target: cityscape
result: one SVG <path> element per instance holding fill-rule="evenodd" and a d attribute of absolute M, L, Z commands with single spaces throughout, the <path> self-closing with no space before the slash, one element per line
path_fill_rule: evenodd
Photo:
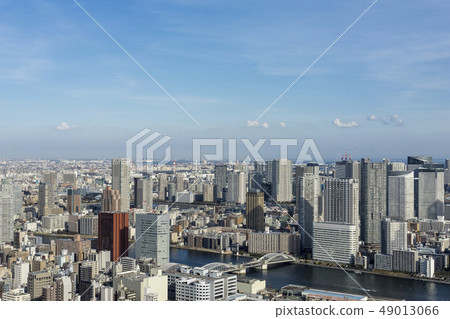
<path fill-rule="evenodd" d="M 424 316 L 443 317 L 450 312 L 450 93 L 450 5 L 448 1 L 373 0 L 319 1 L 103 0 L 41 0 L 7 1 L 0 1 L 0 312 L 3 318 L 18 315 L 17 301 L 28 302 L 24 313 L 38 319 L 60 313 L 68 317 L 99 315 L 120 317 L 136 315 L 230 318 L 248 314 L 254 317 L 374 317 Z M 152 303 L 129 303 L 124 307 L 115 301 L 156 301 Z M 50 312 L 44 301 L 61 301 Z M 225 307 L 216 307 L 218 301 L 236 301 Z M 71 301 L 98 301 L 80 305 Z"/>
<path fill-rule="evenodd" d="M 20 160 L 0 162 L 1 250 L 0 295 L 2 300 L 79 301 L 100 301 L 286 300 L 445 300 L 449 297 L 450 271 L 450 159 L 438 164 L 429 156 L 408 156 L 406 162 L 374 162 L 367 158 L 355 161 L 347 156 L 332 164 L 309 163 L 294 165 L 291 160 L 279 159 L 264 162 L 208 163 L 173 162 L 142 172 L 126 158 L 109 160 Z M 351 280 L 338 287 L 308 278 L 306 267 L 324 273 L 342 272 Z M 364 283 L 370 278 L 418 288 L 401 292 Z M 285 272 L 284 280 L 272 280 L 272 272 L 279 276 Z M 423 289 L 434 290 L 434 294 L 422 295 Z"/>

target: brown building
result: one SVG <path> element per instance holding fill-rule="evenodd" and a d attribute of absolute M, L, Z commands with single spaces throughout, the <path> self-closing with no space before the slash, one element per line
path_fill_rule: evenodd
<path fill-rule="evenodd" d="M 120 211 L 120 206 L 121 202 L 120 198 L 120 194 L 118 190 L 113 190 L 112 191 L 111 186 L 106 186 L 104 191 L 103 193 L 101 205 L 101 210 L 105 212 Z"/>
<path fill-rule="evenodd" d="M 263 232 L 265 227 L 264 210 L 264 194 L 261 192 L 248 192 L 246 200 L 246 218 L 247 228 L 255 230 L 257 232 Z"/>
<path fill-rule="evenodd" d="M 128 246 L 128 212 L 102 212 L 99 214 L 98 227 L 98 236 L 97 251 L 107 250 L 111 252 L 111 261 L 117 261 L 122 256 L 128 256 L 127 252 Z"/>
<path fill-rule="evenodd" d="M 77 214 L 81 212 L 81 190 L 79 189 L 69 189 L 67 195 L 67 207 L 69 214 Z"/>
<path fill-rule="evenodd" d="M 56 240 L 56 254 L 60 256 L 62 248 L 63 249 L 67 249 L 69 254 L 75 253 L 75 254 L 87 251 L 91 249 L 91 241 L 89 240 L 83 240 L 80 235 L 75 235 L 73 240 L 67 239 L 60 239 Z"/>
<path fill-rule="evenodd" d="M 30 294 L 31 300 L 41 300 L 43 293 L 43 288 L 52 285 L 53 281 L 51 273 L 47 271 L 41 271 L 37 272 L 32 272 L 28 274 L 27 289 L 28 293 Z"/>

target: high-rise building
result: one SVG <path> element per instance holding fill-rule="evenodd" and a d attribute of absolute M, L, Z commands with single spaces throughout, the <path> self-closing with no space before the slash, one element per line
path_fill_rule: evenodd
<path fill-rule="evenodd" d="M 111 251 L 111 257 L 114 262 L 118 260 L 122 256 L 127 256 L 128 244 L 128 212 L 100 212 L 98 223 L 98 234 L 97 251 L 106 250 Z"/>
<path fill-rule="evenodd" d="M 408 156 L 407 161 L 407 170 L 412 171 L 418 168 L 422 167 L 426 164 L 428 164 L 432 163 L 432 157 L 430 156 Z"/>
<path fill-rule="evenodd" d="M 130 208 L 130 187 L 129 182 L 130 176 L 129 167 L 129 163 L 128 159 L 112 159 L 112 189 L 119 191 L 121 201 L 120 202 L 120 212 L 128 212 Z"/>
<path fill-rule="evenodd" d="M 359 180 L 360 178 L 360 162 L 358 161 L 349 160 L 347 159 L 348 160 L 343 160 L 339 162 L 336 162 L 335 169 L 335 177 L 341 179 L 354 179 Z"/>
<path fill-rule="evenodd" d="M 290 202 L 293 196 L 292 191 L 292 161 L 285 159 L 281 159 L 277 160 L 273 160 L 272 163 L 272 197 L 278 202 Z"/>
<path fill-rule="evenodd" d="M 14 263 L 12 267 L 13 273 L 13 288 L 16 289 L 27 283 L 30 265 L 28 262 L 24 262 L 20 260 L 15 262 Z"/>
<path fill-rule="evenodd" d="M 184 183 L 184 173 L 179 172 L 177 173 L 176 174 L 176 188 L 177 192 L 181 192 L 185 190 Z"/>
<path fill-rule="evenodd" d="M 38 209 L 38 213 L 40 217 L 50 215 L 54 206 L 54 201 L 55 199 L 54 194 L 54 190 L 53 185 L 45 183 L 40 183 L 39 186 L 39 194 Z"/>
<path fill-rule="evenodd" d="M 417 271 L 418 251 L 414 250 L 392 250 L 392 270 L 397 271 L 410 273 L 414 273 Z"/>
<path fill-rule="evenodd" d="M 407 239 L 408 227 L 406 221 L 395 221 L 388 218 L 382 219 L 381 234 L 381 253 L 387 255 L 392 255 L 393 250 L 407 250 Z"/>
<path fill-rule="evenodd" d="M 227 165 L 216 165 L 215 168 L 214 184 L 215 186 L 215 199 L 219 201 L 221 200 L 225 200 L 223 193 L 225 188 L 227 187 Z"/>
<path fill-rule="evenodd" d="M 167 174 L 163 173 L 160 173 L 158 177 L 158 200 L 162 201 L 166 200 L 166 196 L 167 190 L 168 185 Z"/>
<path fill-rule="evenodd" d="M 146 212 L 152 212 L 153 208 L 153 183 L 151 177 L 149 178 L 135 178 L 135 182 L 134 187 L 135 191 L 134 198 L 134 207 L 138 209 L 142 209 Z"/>
<path fill-rule="evenodd" d="M 312 249 L 313 236 L 313 223 L 319 222 L 319 208 L 318 199 L 321 192 L 320 185 L 320 176 L 306 173 L 302 176 L 298 177 L 297 183 L 296 208 L 298 215 L 298 220 L 300 227 L 300 231 L 302 243 L 302 249 Z"/>
<path fill-rule="evenodd" d="M 0 184 L 0 242 L 12 242 L 14 239 L 14 224 L 15 216 L 20 214 L 22 211 L 22 194 L 21 190 L 18 186 L 2 181 Z"/>
<path fill-rule="evenodd" d="M 170 231 L 169 214 L 137 213 L 136 216 L 136 258 L 155 258 L 157 266 L 162 266 L 169 263 Z"/>
<path fill-rule="evenodd" d="M 119 211 L 120 211 L 121 203 L 121 197 L 118 190 L 115 190 L 111 189 L 111 186 L 106 186 L 103 192 L 101 204 L 101 210 L 106 212 Z"/>
<path fill-rule="evenodd" d="M 232 202 L 236 203 L 241 204 L 245 203 L 246 181 L 244 172 L 233 172 L 229 174 L 228 175 L 228 190 L 226 194 L 228 202 Z"/>
<path fill-rule="evenodd" d="M 246 215 L 247 227 L 248 229 L 252 229 L 257 232 L 263 232 L 265 227 L 264 210 L 264 194 L 261 192 L 248 192 L 246 196 L 246 211 L 247 217 Z"/>
<path fill-rule="evenodd" d="M 340 222 L 355 225 L 359 228 L 359 180 L 355 179 L 346 179 L 330 178 L 324 180 L 324 222 Z"/>
<path fill-rule="evenodd" d="M 385 162 L 379 163 L 370 162 L 370 159 L 363 159 L 361 161 L 361 170 L 360 185 L 361 191 L 360 208 L 361 230 L 361 240 L 368 244 L 375 244 L 377 245 L 381 243 L 381 221 L 387 214 L 387 170 Z"/>
<path fill-rule="evenodd" d="M 357 226 L 343 223 L 323 222 L 325 223 L 313 223 L 314 230 L 313 255 L 313 259 L 317 260 L 342 263 L 347 264 L 352 264 L 358 251 Z"/>
<path fill-rule="evenodd" d="M 214 185 L 210 184 L 204 184 L 203 187 L 203 202 L 213 202 L 214 200 Z"/>
<path fill-rule="evenodd" d="M 79 214 L 81 211 L 81 190 L 79 189 L 68 189 L 67 192 L 67 207 L 69 214 Z"/>
<path fill-rule="evenodd" d="M 414 218 L 414 173 L 406 171 L 390 171 L 388 175 L 388 216 L 393 219 L 405 221 Z"/>
<path fill-rule="evenodd" d="M 444 172 L 442 168 L 418 168 L 418 215 L 419 219 L 437 219 L 438 216 L 444 216 Z"/>

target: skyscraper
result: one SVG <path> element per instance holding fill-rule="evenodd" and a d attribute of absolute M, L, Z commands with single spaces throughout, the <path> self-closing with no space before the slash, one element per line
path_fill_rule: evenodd
<path fill-rule="evenodd" d="M 355 179 L 359 180 L 360 178 L 360 162 L 351 160 L 343 160 L 339 162 L 336 162 L 335 169 L 335 177 L 341 179 Z"/>
<path fill-rule="evenodd" d="M 388 218 L 382 219 L 381 233 L 381 253 L 383 254 L 392 255 L 393 250 L 407 250 L 407 222 L 403 221 L 395 221 Z"/>
<path fill-rule="evenodd" d="M 67 209 L 70 215 L 71 214 L 77 214 L 81 212 L 81 190 L 79 189 L 68 189 L 67 192 Z"/>
<path fill-rule="evenodd" d="M 129 163 L 128 159 L 112 159 L 112 189 L 119 191 L 120 197 L 121 198 L 120 205 L 120 212 L 128 212 L 130 207 L 130 190 L 129 181 L 130 177 L 129 168 Z"/>
<path fill-rule="evenodd" d="M 298 214 L 298 222 L 301 227 L 300 230 L 302 245 L 302 249 L 312 249 L 313 238 L 313 223 L 319 222 L 319 209 L 318 198 L 320 194 L 320 177 L 317 175 L 307 173 L 297 179 L 296 209 Z"/>
<path fill-rule="evenodd" d="M 406 171 L 390 171 L 388 175 L 388 216 L 393 219 L 407 221 L 405 220 L 414 218 L 414 173 Z"/>
<path fill-rule="evenodd" d="M 162 214 L 146 213 L 136 213 L 136 258 L 154 258 L 158 267 L 162 266 L 169 263 L 170 243 L 170 232 L 169 215 L 166 213 Z"/>
<path fill-rule="evenodd" d="M 134 207 L 138 209 L 142 209 L 146 212 L 152 212 L 153 208 L 153 185 L 152 178 L 150 177 L 148 178 L 135 178 L 134 191 L 135 191 L 134 198 Z"/>
<path fill-rule="evenodd" d="M 22 213 L 22 194 L 21 190 L 18 186 L 2 181 L 0 184 L 0 242 L 12 242 L 14 239 L 14 223 L 15 215 Z"/>
<path fill-rule="evenodd" d="M 381 244 L 381 220 L 387 215 L 387 202 L 386 198 L 387 194 L 387 170 L 385 162 L 379 163 L 370 162 L 370 159 L 363 159 L 361 161 L 361 177 L 360 181 L 361 193 L 360 209 L 361 227 L 361 239 L 367 244 Z"/>
<path fill-rule="evenodd" d="M 246 196 L 246 214 L 247 228 L 252 229 L 257 232 L 263 232 L 265 227 L 264 210 L 264 194 L 261 192 L 248 192 Z"/>
<path fill-rule="evenodd" d="M 278 202 L 290 202 L 292 199 L 292 161 L 285 159 L 280 159 L 278 160 L 273 160 L 272 165 L 272 197 Z"/>
<path fill-rule="evenodd" d="M 167 186 L 168 188 L 167 174 L 163 173 L 160 173 L 158 177 L 158 182 L 159 186 L 158 191 L 158 200 L 162 201 L 166 200 Z"/>
<path fill-rule="evenodd" d="M 118 190 L 112 190 L 110 186 L 106 186 L 103 192 L 101 204 L 101 210 L 106 212 L 119 211 L 121 206 L 120 207 L 121 198 Z"/>
<path fill-rule="evenodd" d="M 324 211 L 324 218 L 325 222 L 340 222 L 355 225 L 359 227 L 359 180 L 355 179 L 346 179 L 331 178 L 325 179 L 324 186 L 324 202 L 325 206 Z"/>
<path fill-rule="evenodd" d="M 418 168 L 418 215 L 419 219 L 437 219 L 437 216 L 444 216 L 444 172 L 442 168 Z"/>
<path fill-rule="evenodd" d="M 54 206 L 54 189 L 52 185 L 50 184 L 44 183 L 40 183 L 39 186 L 39 194 L 38 209 L 38 213 L 40 217 L 50 215 Z"/>
<path fill-rule="evenodd" d="M 100 212 L 98 223 L 98 236 L 97 251 L 107 250 L 111 252 L 111 257 L 112 261 L 117 261 L 122 255 L 127 257 L 128 241 L 128 212 Z"/>
<path fill-rule="evenodd" d="M 228 182 L 227 201 L 241 204 L 245 203 L 246 181 L 244 172 L 233 172 L 228 174 L 228 179 L 227 177 Z"/>
<path fill-rule="evenodd" d="M 227 166 L 222 164 L 223 165 L 216 165 L 215 168 L 214 184 L 215 186 L 215 199 L 220 201 L 221 200 L 225 200 L 223 193 L 225 188 L 227 187 Z"/>

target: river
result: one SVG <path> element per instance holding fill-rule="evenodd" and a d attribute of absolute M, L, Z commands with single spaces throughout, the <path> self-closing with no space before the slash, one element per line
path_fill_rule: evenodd
<path fill-rule="evenodd" d="M 245 276 L 253 278 L 266 280 L 267 287 L 278 288 L 290 284 L 304 285 L 313 288 L 365 295 L 366 294 L 349 276 L 353 277 L 372 297 L 384 297 L 414 301 L 446 301 L 450 300 L 450 285 L 436 283 L 402 278 L 383 276 L 368 273 L 356 274 L 350 271 L 348 276 L 342 270 L 310 266 L 299 264 L 283 264 L 278 266 L 270 267 L 268 271 L 252 270 L 248 270 Z M 237 257 L 233 255 L 223 255 L 214 253 L 181 249 L 171 248 L 170 257 L 170 262 L 179 263 L 195 267 L 204 265 L 213 262 L 220 262 L 238 264 L 249 261 L 249 257 Z"/>

